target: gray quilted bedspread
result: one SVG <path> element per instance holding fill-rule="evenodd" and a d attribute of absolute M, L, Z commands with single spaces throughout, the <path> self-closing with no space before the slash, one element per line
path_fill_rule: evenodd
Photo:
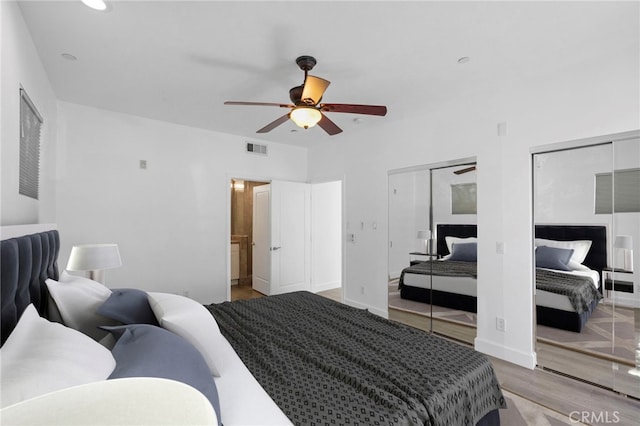
<path fill-rule="evenodd" d="M 571 275 L 546 269 L 536 268 L 536 285 L 537 289 L 568 296 L 572 306 L 577 313 L 588 312 L 593 302 L 601 300 L 602 296 L 593 284 L 592 280 L 586 277 Z"/>
<path fill-rule="evenodd" d="M 307 292 L 299 292 L 250 300 L 208 305 L 223 333 L 247 367 L 266 391 L 293 423 L 300 425 L 346 424 L 357 425 L 472 425 L 493 409 L 506 407 L 496 376 L 487 357 L 471 349 L 418 330 Z"/>

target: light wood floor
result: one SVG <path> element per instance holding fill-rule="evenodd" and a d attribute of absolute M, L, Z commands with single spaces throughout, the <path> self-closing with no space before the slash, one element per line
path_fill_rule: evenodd
<path fill-rule="evenodd" d="M 257 298 L 264 297 L 264 295 L 254 290 L 251 285 L 241 285 L 231 285 L 231 301 L 240 300 L 244 300 Z"/>
<path fill-rule="evenodd" d="M 538 368 L 530 370 L 496 358 L 490 357 L 502 388 L 518 396 L 555 412 L 566 419 L 568 424 L 582 424 L 574 421 L 583 412 L 589 416 L 589 421 L 585 421 L 586 424 L 599 425 L 612 424 L 636 426 L 640 417 L 640 400 L 624 396 L 609 390 Z M 468 327 L 445 324 L 434 323 L 434 331 L 446 333 L 453 336 L 459 343 L 472 345 L 476 330 Z M 424 317 L 406 312 L 389 309 L 389 319 L 428 331 Z M 252 290 L 250 286 L 232 286 L 232 300 L 264 297 L 261 293 Z M 342 288 L 319 293 L 317 294 L 342 302 Z M 580 362 L 574 360 L 573 364 L 579 366 Z M 533 426 L 538 424 L 528 423 Z"/>

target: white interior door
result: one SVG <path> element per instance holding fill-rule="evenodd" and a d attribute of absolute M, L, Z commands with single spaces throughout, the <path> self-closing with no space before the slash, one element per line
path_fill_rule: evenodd
<path fill-rule="evenodd" d="M 271 181 L 271 282 L 269 294 L 278 294 L 304 290 L 310 291 L 311 231 L 311 219 L 310 185 L 305 183 L 278 181 Z"/>
<path fill-rule="evenodd" d="M 271 227 L 270 196 L 271 184 L 257 186 L 253 188 L 253 239 L 252 243 L 253 247 L 252 266 L 252 285 L 253 289 L 268 296 L 270 293 L 271 271 L 271 255 L 270 251 L 271 243 Z"/>

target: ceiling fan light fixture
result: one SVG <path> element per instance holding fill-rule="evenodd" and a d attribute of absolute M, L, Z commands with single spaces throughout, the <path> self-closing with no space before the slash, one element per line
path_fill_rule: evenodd
<path fill-rule="evenodd" d="M 291 111 L 289 115 L 290 119 L 297 125 L 302 128 L 307 129 L 314 126 L 321 120 L 322 116 L 321 112 L 317 109 L 313 107 L 303 106 L 298 106 Z"/>
<path fill-rule="evenodd" d="M 107 9 L 107 5 L 105 1 L 103 0 L 82 0 L 82 4 L 83 2 L 84 4 L 92 9 L 99 11 L 106 11 Z"/>

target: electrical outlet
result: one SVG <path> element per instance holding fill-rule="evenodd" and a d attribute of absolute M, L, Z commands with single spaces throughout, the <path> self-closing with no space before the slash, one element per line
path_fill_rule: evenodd
<path fill-rule="evenodd" d="M 505 331 L 506 327 L 505 321 L 504 318 L 498 317 L 496 317 L 496 330 L 503 332 Z"/>

